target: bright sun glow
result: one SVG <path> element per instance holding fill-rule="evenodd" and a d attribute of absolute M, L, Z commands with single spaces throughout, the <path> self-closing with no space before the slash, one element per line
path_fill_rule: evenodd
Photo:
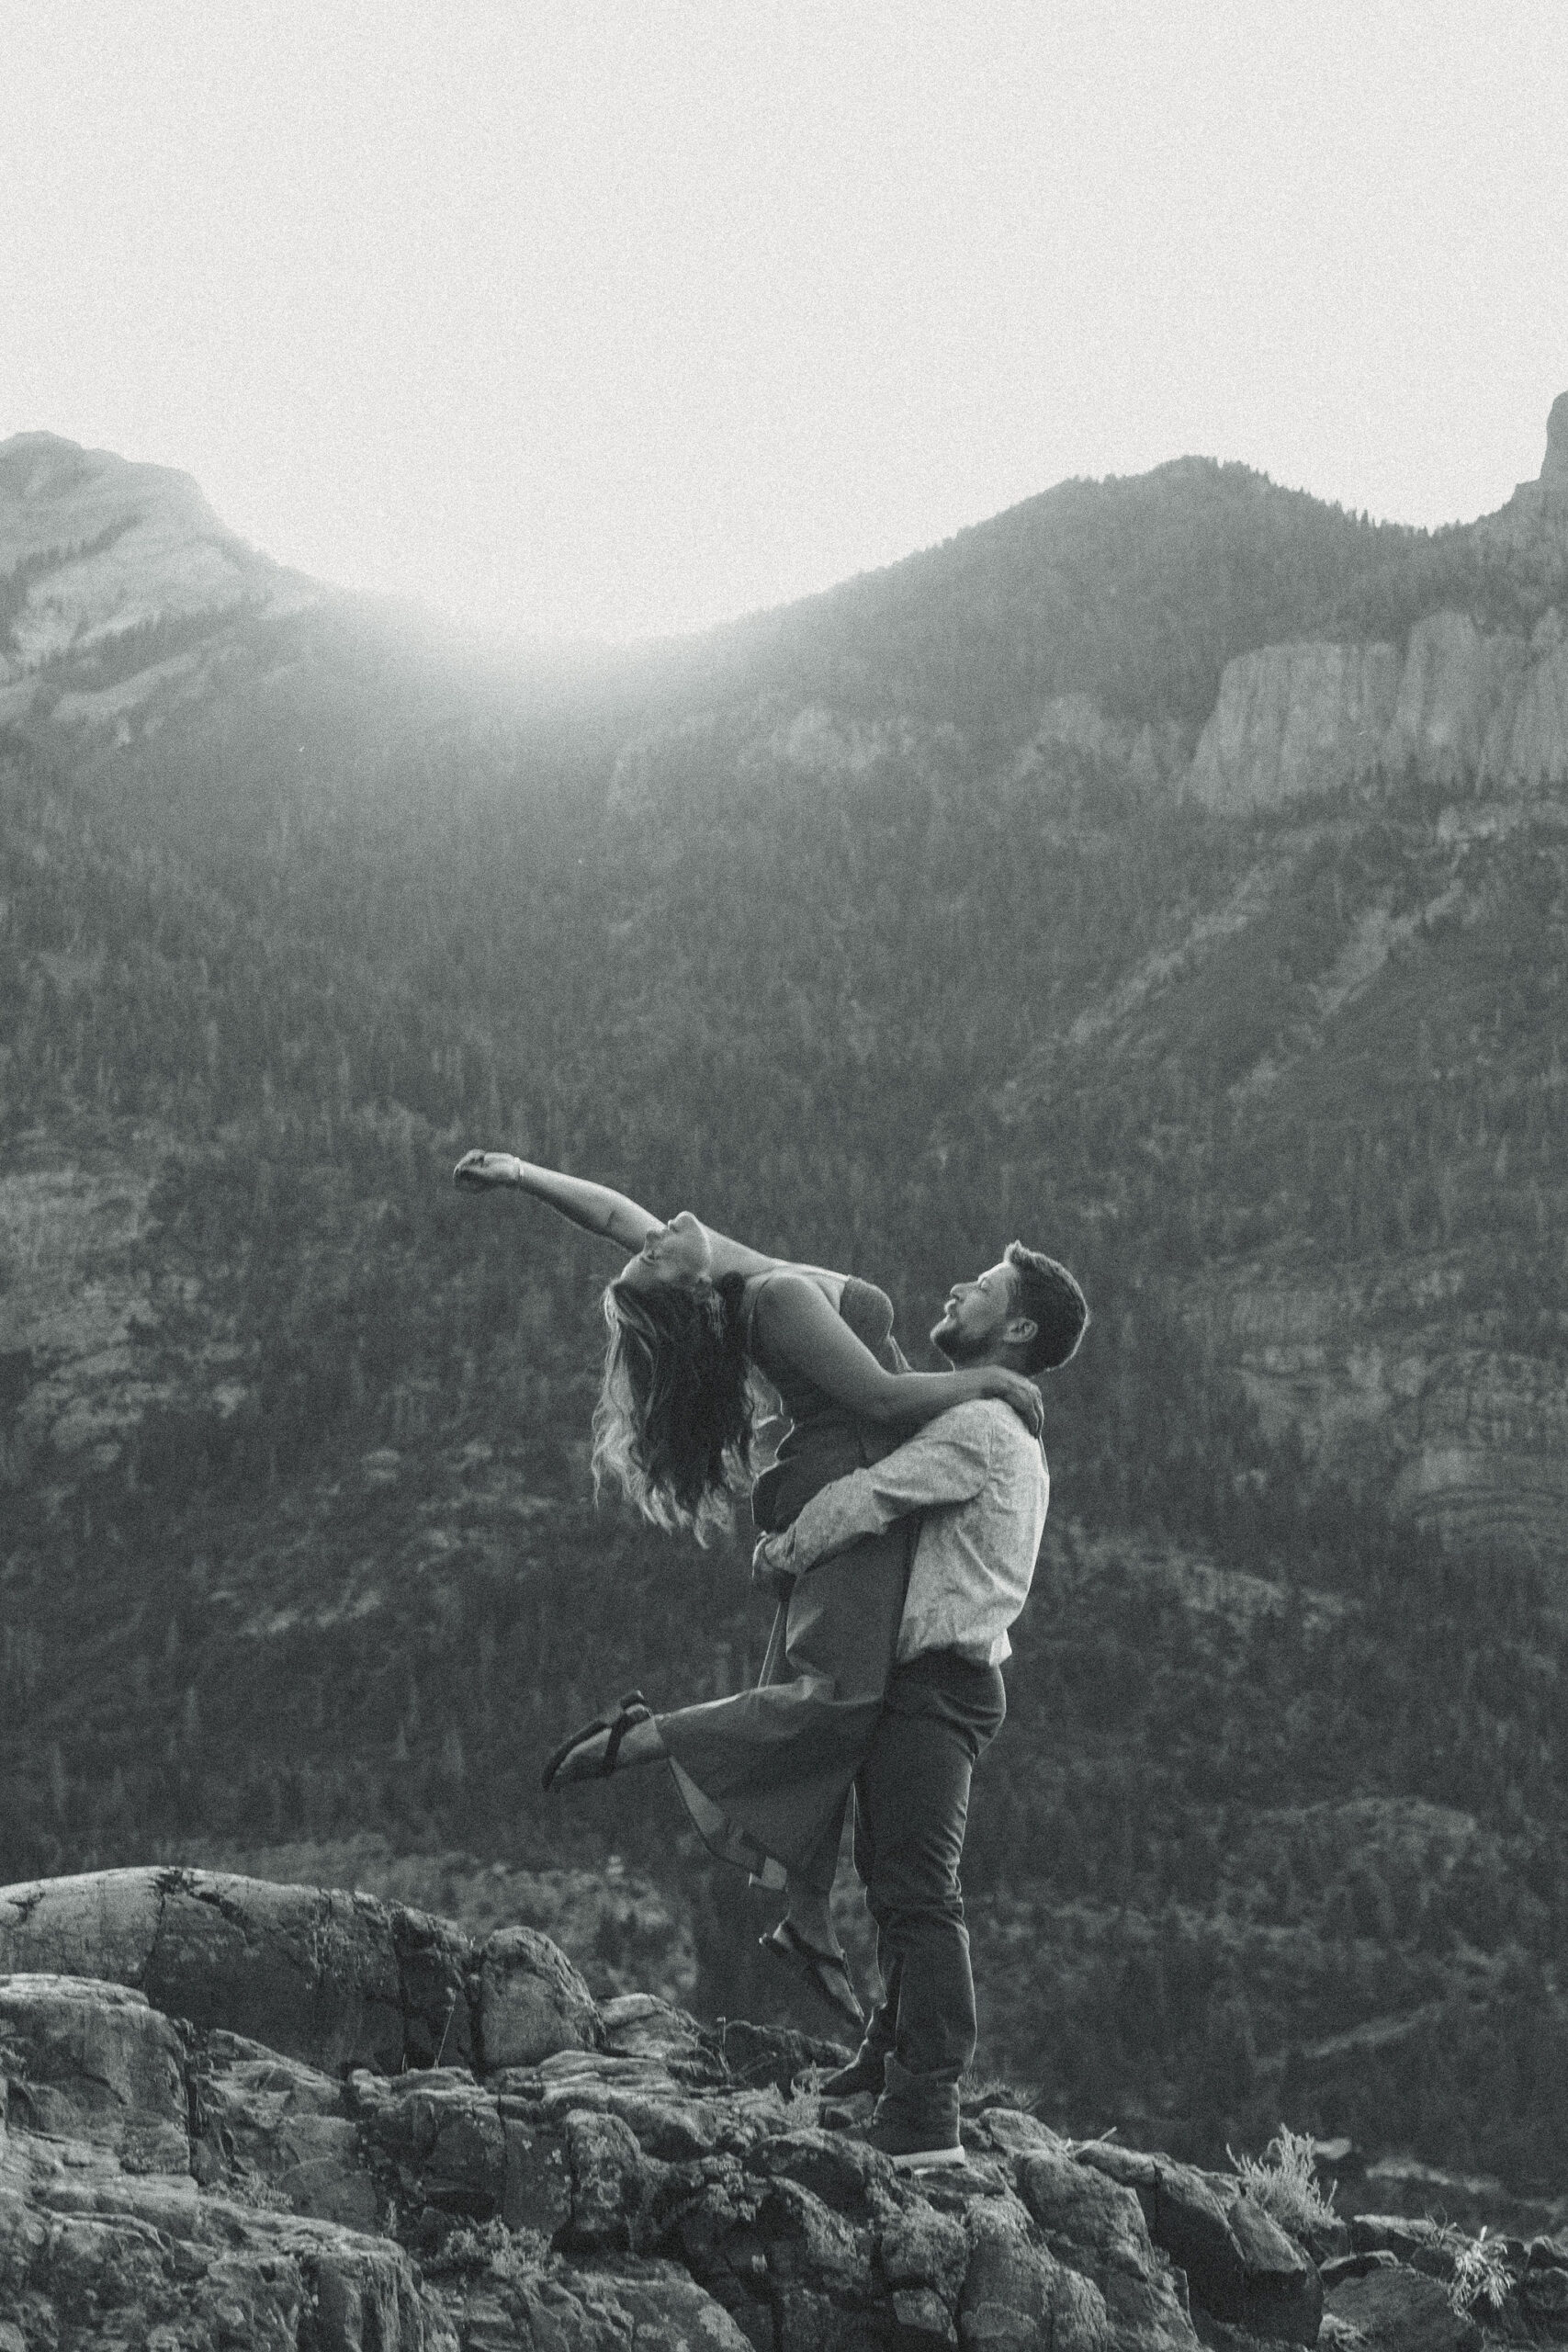
<path fill-rule="evenodd" d="M 1318 0 L 1308 9 L 1194 0 L 1118 6 L 649 0 L 597 6 L 277 0 L 241 9 L 184 0 L 13 9 L 0 90 L 6 196 L 0 251 L 0 435 L 33 427 L 190 469 L 227 522 L 276 556 L 338 583 L 408 595 L 509 630 L 620 637 L 696 627 L 893 560 L 1072 474 L 1137 471 L 1185 451 L 1235 458 L 1355 507 L 1428 525 L 1492 509 L 1540 465 L 1545 411 L 1568 380 L 1568 311 L 1558 298 L 1568 225 L 1561 104 L 1568 81 L 1568 12 L 1557 1 Z"/>

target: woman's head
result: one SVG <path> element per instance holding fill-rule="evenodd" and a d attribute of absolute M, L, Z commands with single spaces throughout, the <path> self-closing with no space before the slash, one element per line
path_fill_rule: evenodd
<path fill-rule="evenodd" d="M 627 1262 L 619 1280 L 632 1289 L 644 1292 L 668 1287 L 689 1292 L 699 1296 L 713 1290 L 711 1238 L 698 1219 L 689 1211 L 682 1210 L 667 1224 L 649 1233 L 638 1254 Z"/>
<path fill-rule="evenodd" d="M 741 1330 L 739 1276 L 696 1285 L 668 1279 L 628 1280 L 629 1268 L 603 1295 L 608 1337 L 603 1382 L 593 1418 L 592 1464 L 596 1492 L 608 1473 L 648 1519 L 667 1530 L 688 1529 L 702 1542 L 730 1521 L 733 1499 L 750 1488 L 754 1411 L 750 1370 Z"/>

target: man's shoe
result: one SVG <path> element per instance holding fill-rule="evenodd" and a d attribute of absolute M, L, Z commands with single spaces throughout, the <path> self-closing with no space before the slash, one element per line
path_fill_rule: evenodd
<path fill-rule="evenodd" d="M 865 2143 L 890 2158 L 897 2169 L 907 2172 L 919 2172 L 945 2166 L 965 2166 L 967 2159 L 955 2127 L 922 2126 L 895 2114 L 880 2113 L 874 2118 L 863 2136 Z"/>
<path fill-rule="evenodd" d="M 885 2086 L 885 2054 L 863 2046 L 850 2064 L 825 2077 L 817 2086 L 818 2096 L 830 2098 L 845 2098 L 866 2094 L 879 2097 Z"/>

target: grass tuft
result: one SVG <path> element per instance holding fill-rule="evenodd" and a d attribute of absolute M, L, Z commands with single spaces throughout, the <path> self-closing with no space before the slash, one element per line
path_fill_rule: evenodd
<path fill-rule="evenodd" d="M 1474 2239 L 1450 2225 L 1439 2230 L 1438 2242 L 1452 2256 L 1454 2267 L 1447 2290 L 1450 2306 L 1459 2316 L 1469 2315 L 1478 2302 L 1484 2301 L 1493 2311 L 1502 2308 L 1512 2282 L 1501 2242 L 1489 2236 L 1489 2225 L 1483 2225 Z"/>
<path fill-rule="evenodd" d="M 1333 2210 L 1333 2187 L 1325 2194 L 1316 2176 L 1314 2143 L 1309 2134 L 1294 2132 L 1282 2123 L 1260 2157 L 1236 2156 L 1228 2147 L 1226 2152 L 1246 2192 L 1285 2230 L 1299 2234 L 1331 2225 L 1337 2219 Z"/>

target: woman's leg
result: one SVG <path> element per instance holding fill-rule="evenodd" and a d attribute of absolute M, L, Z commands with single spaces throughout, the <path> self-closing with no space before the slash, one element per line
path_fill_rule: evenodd
<path fill-rule="evenodd" d="M 912 1544 L 911 1522 L 902 1522 L 799 1577 L 783 1613 L 782 1640 L 770 1645 L 771 1678 L 750 1690 L 665 1713 L 660 1719 L 660 1734 L 693 1822 L 713 1851 L 761 1877 L 773 1863 L 787 1874 L 791 1895 L 790 1923 L 820 1949 L 835 1948 L 826 1903 L 836 1866 L 845 1804 L 880 1712 L 893 1660 Z"/>
<path fill-rule="evenodd" d="M 829 1895 L 818 1888 L 806 1883 L 791 1873 L 787 1885 L 788 1903 L 784 1920 L 815 1951 L 841 1957 L 841 1946 L 832 1920 Z"/>

